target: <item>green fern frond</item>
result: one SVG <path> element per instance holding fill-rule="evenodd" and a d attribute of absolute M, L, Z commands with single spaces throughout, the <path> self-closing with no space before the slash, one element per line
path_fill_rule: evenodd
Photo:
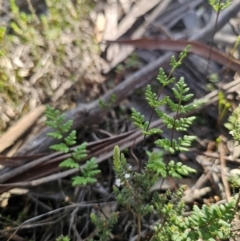
<path fill-rule="evenodd" d="M 95 175 L 100 173 L 100 170 L 97 169 L 98 165 L 97 166 L 95 158 L 92 158 L 86 162 L 85 166 L 82 170 L 83 176 L 86 177 L 91 177 L 95 176 Z"/>
<path fill-rule="evenodd" d="M 155 142 L 156 145 L 161 147 L 165 150 L 170 152 L 171 154 L 175 153 L 175 150 L 172 146 L 172 144 L 170 140 L 166 138 L 164 139 L 160 139 L 156 141 Z"/>
<path fill-rule="evenodd" d="M 96 182 L 98 180 L 95 178 L 87 177 L 79 176 L 75 176 L 77 177 L 73 177 L 72 180 L 72 185 L 75 186 L 82 186 L 80 185 L 86 186 L 88 184 L 92 184 Z"/>
<path fill-rule="evenodd" d="M 174 77 L 170 78 L 168 78 L 168 77 L 162 68 L 160 68 L 159 71 L 157 78 L 158 81 L 161 85 L 166 86 L 174 82 L 175 80 L 175 78 Z"/>
<path fill-rule="evenodd" d="M 180 136 L 177 140 L 173 139 L 171 142 L 170 140 L 166 138 L 164 139 L 160 139 L 156 141 L 155 140 L 155 144 L 161 147 L 167 151 L 168 151 L 173 154 L 174 153 L 177 151 L 183 151 L 181 152 L 188 151 L 188 147 L 190 147 L 192 142 L 193 141 L 197 138 L 195 136 L 191 136 L 185 135 L 182 139 Z"/>
<path fill-rule="evenodd" d="M 197 172 L 193 169 L 185 165 L 184 165 L 180 162 L 175 163 L 174 161 L 170 161 L 168 165 L 167 166 L 167 171 L 168 175 L 173 177 L 176 178 L 182 178 L 182 176 L 184 176 L 188 175 L 192 173 L 196 173 Z"/>
<path fill-rule="evenodd" d="M 158 128 L 153 128 L 151 129 L 150 129 L 146 131 L 142 131 L 143 135 L 150 136 L 151 135 L 158 134 L 162 133 L 162 130 Z"/>
<path fill-rule="evenodd" d="M 57 130 L 54 131 L 56 132 L 48 133 L 47 132 L 47 136 L 53 137 L 55 139 L 59 139 L 59 140 L 63 138 L 63 136 L 61 132 Z"/>
<path fill-rule="evenodd" d="M 193 94 L 186 94 L 188 93 L 190 89 L 188 88 L 186 83 L 185 82 L 183 77 L 182 76 L 176 84 L 174 88 L 172 88 L 172 90 L 174 94 L 176 99 L 180 101 L 189 101 L 193 96 Z"/>
<path fill-rule="evenodd" d="M 69 131 L 73 124 L 73 120 L 68 120 L 67 122 L 61 125 L 59 125 L 59 130 L 60 128 L 61 132 L 66 133 Z M 60 122 L 59 124 L 61 124 Z"/>
<path fill-rule="evenodd" d="M 55 130 L 47 135 L 57 139 L 62 139 L 65 141 L 64 142 L 50 146 L 50 150 L 51 149 L 55 151 L 59 151 L 65 153 L 70 153 L 70 147 L 77 143 L 77 138 L 75 130 L 71 131 L 64 139 L 63 138 L 63 134 L 68 132 L 72 126 L 73 122 L 72 120 L 65 121 L 65 115 L 61 114 L 60 111 L 56 110 L 49 106 L 47 106 L 45 114 L 47 118 L 46 123 L 48 125 Z M 87 161 L 85 167 L 81 171 L 82 176 L 78 176 L 74 178 L 72 183 L 75 187 L 75 185 L 85 185 L 93 183 L 97 181 L 94 177 L 96 175 L 101 171 L 97 169 L 97 165 L 94 159 L 90 159 L 92 160 Z M 77 147 L 71 152 L 71 156 L 59 164 L 59 167 L 70 168 L 79 168 L 78 162 L 87 157 L 87 143 L 83 143 Z"/>
<path fill-rule="evenodd" d="M 150 85 L 147 85 L 146 91 L 145 93 L 146 99 L 148 103 L 151 107 L 156 107 L 157 97 L 156 93 L 152 92 L 151 87 Z"/>
<path fill-rule="evenodd" d="M 170 99 L 168 99 L 167 102 L 168 105 L 173 112 L 176 112 L 184 114 L 188 113 L 194 110 L 200 105 L 203 103 L 201 102 L 194 102 L 187 105 L 180 105 L 175 103 Z"/>
<path fill-rule="evenodd" d="M 184 135 L 182 139 L 180 136 L 177 140 L 175 145 L 174 146 L 176 150 L 181 151 L 188 151 L 188 148 L 186 147 L 190 147 L 192 143 L 196 138 L 196 136 L 194 136 Z"/>
<path fill-rule="evenodd" d="M 200 101 L 198 104 L 198 102 L 194 102 L 192 103 L 191 103 L 187 105 L 184 106 L 180 105 L 180 113 L 185 114 L 190 112 L 194 110 L 200 105 L 201 105 Z"/>
<path fill-rule="evenodd" d="M 87 152 L 86 147 L 87 147 L 87 143 L 85 142 L 86 143 L 82 143 L 81 145 L 74 149 L 74 152 L 72 154 L 75 160 L 80 160 L 86 157 L 87 156 Z"/>
<path fill-rule="evenodd" d="M 232 113 L 229 117 L 228 120 L 228 122 L 223 125 L 230 131 L 229 133 L 233 136 L 233 139 L 239 143 L 240 141 L 240 104 Z"/>
<path fill-rule="evenodd" d="M 72 146 L 76 144 L 77 143 L 76 140 L 76 132 L 74 129 L 65 139 L 65 141 L 68 146 Z"/>
<path fill-rule="evenodd" d="M 132 119 L 135 125 L 136 126 L 143 131 L 147 130 L 148 125 L 148 121 L 145 121 L 144 116 L 145 115 L 141 115 L 141 113 L 136 111 L 133 107 L 132 110 Z"/>
<path fill-rule="evenodd" d="M 186 57 L 189 50 L 191 46 L 189 45 L 179 54 L 179 58 L 178 61 L 176 60 L 174 56 L 172 56 L 170 60 L 170 64 L 172 68 L 172 72 L 173 71 L 181 65 L 184 58 Z"/>
<path fill-rule="evenodd" d="M 164 162 L 162 157 L 162 153 L 160 152 L 151 152 L 153 153 L 149 153 L 149 158 L 146 167 L 148 170 L 153 172 L 154 173 L 158 174 L 158 176 L 165 177 L 167 176 L 166 164 Z"/>
<path fill-rule="evenodd" d="M 210 206 L 205 205 L 200 209 L 196 204 L 193 208 L 193 212 L 191 216 L 185 218 L 184 222 L 182 224 L 182 228 L 186 228 L 184 233 L 188 232 L 186 231 L 189 227 L 192 231 L 192 234 L 187 236 L 190 238 L 194 236 L 198 239 L 208 240 L 225 239 L 230 237 L 234 234 L 231 231 L 231 222 L 234 218 L 236 201 L 234 199 L 229 202 L 225 204 L 217 205 L 219 204 L 213 204 Z"/>
<path fill-rule="evenodd" d="M 175 121 L 174 126 L 177 131 L 187 131 L 187 130 L 193 123 L 193 121 L 197 118 L 194 116 L 190 116 L 192 117 L 188 117 L 177 119 Z"/>
<path fill-rule="evenodd" d="M 72 178 L 72 184 L 73 186 L 80 185 L 84 185 L 96 183 L 97 179 L 93 177 L 100 173 L 100 170 L 96 169 L 98 168 L 98 164 L 97 166 L 95 158 L 91 158 L 91 159 L 87 161 L 84 168 L 82 168 L 81 173 L 82 171 L 82 176 L 77 176 Z"/>
<path fill-rule="evenodd" d="M 66 160 L 62 161 L 59 165 L 59 167 L 69 168 L 73 169 L 74 168 L 78 168 L 79 166 L 79 164 L 75 162 L 76 161 L 71 158 L 67 158 Z"/>
<path fill-rule="evenodd" d="M 156 112 L 160 118 L 161 118 L 163 123 L 167 125 L 165 126 L 169 129 L 173 129 L 173 128 L 177 130 L 178 131 L 187 131 L 187 130 L 196 118 L 197 117 L 188 117 L 177 119 L 173 118 L 175 117 L 170 116 L 158 109 L 157 108 Z"/>
<path fill-rule="evenodd" d="M 232 0 L 208 0 L 209 2 L 209 3 L 213 9 L 217 12 L 218 12 L 225 9 L 231 4 Z"/>
<path fill-rule="evenodd" d="M 69 151 L 69 147 L 64 143 L 59 143 L 61 144 L 57 144 L 50 146 L 50 150 L 51 149 L 55 151 L 59 151 L 64 153 L 68 153 Z"/>
<path fill-rule="evenodd" d="M 189 44 L 184 50 L 180 52 L 179 57 L 180 61 L 182 61 L 185 57 L 186 59 L 187 53 L 188 55 L 189 50 L 191 47 Z"/>

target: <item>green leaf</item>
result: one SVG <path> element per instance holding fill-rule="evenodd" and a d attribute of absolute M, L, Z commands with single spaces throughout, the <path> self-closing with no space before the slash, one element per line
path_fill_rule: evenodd
<path fill-rule="evenodd" d="M 99 171 L 101 170 L 96 169 L 98 168 L 98 166 L 96 162 L 95 158 L 92 158 L 86 162 L 85 166 L 82 170 L 83 176 L 86 177 L 91 177 L 96 175 L 101 172 Z"/>
<path fill-rule="evenodd" d="M 75 162 L 72 158 L 67 158 L 67 159 L 60 163 L 59 166 L 60 167 L 71 168 L 71 169 L 75 168 L 79 168 L 79 164 Z"/>
<path fill-rule="evenodd" d="M 147 123 L 144 119 L 144 115 L 141 115 L 139 111 L 138 113 L 133 107 L 132 109 L 132 119 L 135 125 L 140 129 L 144 131 L 146 131 L 146 130 L 148 126 L 148 121 Z"/>
<path fill-rule="evenodd" d="M 69 136 L 65 138 L 65 141 L 68 146 L 71 146 L 76 144 L 76 131 L 74 130 L 68 135 Z"/>
<path fill-rule="evenodd" d="M 81 185 L 85 186 L 86 185 L 95 183 L 97 180 L 97 179 L 89 177 L 85 177 L 77 176 L 78 177 L 73 177 L 72 180 L 73 180 L 72 185 L 75 186 Z"/>
<path fill-rule="evenodd" d="M 65 133 L 69 131 L 73 124 L 73 120 L 69 120 L 61 126 L 59 127 L 63 133 Z"/>
<path fill-rule="evenodd" d="M 47 136 L 54 137 L 52 138 L 58 139 L 62 139 L 63 138 L 62 134 L 58 131 L 54 131 L 56 132 L 48 133 L 47 132 Z"/>
<path fill-rule="evenodd" d="M 69 147 L 64 143 L 59 143 L 61 144 L 57 144 L 50 146 L 50 149 L 61 152 L 68 153 L 69 151 Z"/>

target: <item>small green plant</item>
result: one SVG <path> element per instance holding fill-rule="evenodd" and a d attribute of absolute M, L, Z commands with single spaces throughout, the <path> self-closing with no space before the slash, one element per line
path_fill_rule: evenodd
<path fill-rule="evenodd" d="M 218 108 L 219 114 L 217 120 L 218 125 L 227 114 L 228 111 L 231 106 L 231 104 L 226 98 L 223 92 L 221 91 L 219 91 L 218 96 Z"/>
<path fill-rule="evenodd" d="M 194 205 L 192 213 L 187 217 L 183 215 L 186 206 L 182 200 L 186 187 L 184 186 L 172 191 L 168 190 L 164 193 L 152 193 L 152 187 L 160 177 L 163 179 L 167 177 L 180 178 L 196 172 L 195 170 L 177 161 L 171 160 L 171 155 L 180 152 L 187 151 L 196 137 L 183 134 L 182 137 L 174 138 L 176 132 L 186 132 L 196 118 L 192 116 L 188 117 L 182 117 L 197 108 L 201 103 L 199 102 L 190 102 L 193 95 L 189 93 L 189 89 L 182 77 L 174 85 L 175 79 L 166 75 L 163 69 L 160 69 L 157 79 L 162 87 L 158 95 L 152 91 L 151 86 L 148 85 L 145 93 L 147 102 L 166 126 L 171 132 L 171 138 L 159 138 L 154 142 L 160 151 L 152 151 L 148 150 L 146 153 L 147 160 L 144 167 L 139 166 L 139 171 L 133 171 L 128 164 L 126 159 L 118 146 L 114 146 L 113 165 L 116 177 L 116 181 L 113 190 L 119 204 L 127 210 L 137 228 L 138 241 L 141 239 L 142 225 L 142 220 L 148 215 L 154 214 L 159 220 L 152 225 L 154 232 L 149 240 L 154 241 L 163 241 L 167 240 L 178 241 L 191 241 L 200 239 L 210 241 L 230 238 L 234 236 L 232 229 L 231 223 L 234 217 L 237 203 L 236 199 L 231 199 L 228 203 L 219 205 L 215 204 L 208 206 L 204 205 L 201 207 Z M 72 120 L 66 121 L 65 116 L 48 105 L 46 112 L 47 124 L 55 130 L 47 135 L 57 139 L 62 139 L 63 143 L 52 145 L 50 148 L 56 151 L 60 151 L 66 153 L 71 153 L 71 157 L 61 163 L 59 167 L 75 168 L 79 168 L 78 162 L 87 156 L 86 147 L 86 143 L 74 148 L 72 154 L 70 147 L 76 144 L 76 131 L 69 132 L 72 125 Z M 96 227 L 98 231 L 96 235 L 97 240 L 109 240 L 111 231 L 118 220 L 118 213 L 112 213 L 109 217 L 92 213 L 90 216 L 92 222 Z M 81 175 L 77 177 L 73 178 L 73 185 L 85 185 L 90 184 L 96 181 L 95 175 L 100 173 L 93 158 L 86 163 L 84 168 L 80 170 Z M 146 121 L 144 116 L 132 108 L 132 119 L 134 123 L 142 132 L 143 136 L 159 135 L 164 131 L 159 128 L 151 128 L 150 121 Z M 229 118 L 229 123 L 225 125 L 230 129 L 235 140 L 240 141 L 240 123 L 239 119 L 240 107 L 238 107 Z M 169 84 L 174 84 L 172 91 L 175 99 L 172 99 L 168 96 L 160 98 L 163 88 Z M 180 54 L 179 60 L 171 59 L 172 72 L 179 66 L 186 55 L 189 47 Z M 174 112 L 170 115 L 164 112 L 160 106 L 166 105 Z M 58 237 L 63 238 L 69 241 L 68 237 Z M 96 240 L 91 237 L 90 241 Z"/>
<path fill-rule="evenodd" d="M 157 214 L 159 220 L 154 226 L 154 233 L 150 240 L 153 241 L 161 241 L 170 240 L 175 241 L 206 240 L 211 241 L 219 239 L 228 238 L 232 236 L 231 227 L 231 222 L 234 216 L 234 209 L 236 201 L 234 199 L 230 202 L 224 205 L 219 206 L 215 204 L 209 207 L 204 205 L 200 208 L 194 205 L 192 214 L 188 217 L 183 216 L 185 205 L 181 199 L 183 198 L 185 187 L 181 187 L 175 191 L 169 190 L 162 194 L 156 193 L 152 194 L 151 189 L 155 182 L 160 178 L 165 178 L 168 176 L 176 178 L 181 178 L 195 172 L 195 170 L 179 162 L 169 159 L 172 153 L 187 151 L 196 137 L 187 135 L 178 138 L 174 138 L 174 132 L 186 132 L 193 122 L 196 117 L 183 117 L 179 116 L 190 112 L 198 107 L 202 103 L 196 102 L 189 102 L 193 95 L 189 93 L 189 89 L 182 78 L 177 81 L 172 89 L 175 99 L 173 100 L 168 96 L 160 98 L 163 88 L 168 85 L 173 84 L 175 80 L 171 75 L 176 68 L 181 65 L 182 60 L 186 55 L 189 48 L 188 46 L 180 55 L 179 61 L 172 57 L 171 62 L 172 70 L 169 76 L 166 75 L 163 69 L 159 69 L 159 74 L 157 78 L 162 87 L 158 95 L 152 91 L 151 86 L 147 86 L 146 93 L 146 100 L 166 126 L 171 132 L 171 138 L 160 138 L 155 141 L 155 145 L 159 148 L 159 152 L 147 150 L 147 160 L 144 168 L 139 168 L 138 172 L 131 170 L 124 155 L 118 146 L 115 146 L 113 157 L 114 170 L 116 175 L 116 186 L 114 186 L 114 192 L 118 202 L 128 210 L 132 215 L 133 220 L 135 220 L 138 231 L 138 241 L 140 240 L 142 228 L 142 219 L 148 214 Z M 151 128 L 149 121 L 146 121 L 143 115 L 132 108 L 132 118 L 134 123 L 142 132 L 143 136 L 148 136 L 157 134 L 161 134 L 163 130 L 159 128 Z M 173 111 L 172 115 L 163 112 L 161 106 L 166 105 Z M 163 152 L 167 153 L 167 160 L 163 160 Z"/>
<path fill-rule="evenodd" d="M 70 241 L 70 238 L 67 236 L 61 236 L 57 238 L 56 241 Z"/>
<path fill-rule="evenodd" d="M 161 241 L 159 240 L 188 241 L 197 240 L 201 239 L 202 240 L 213 241 L 221 239 L 221 240 L 229 238 L 233 236 L 233 232 L 231 230 L 231 222 L 234 218 L 236 201 L 234 199 L 225 205 L 221 204 L 221 205 L 214 204 L 210 206 L 204 205 L 200 209 L 198 206 L 194 205 L 192 214 L 187 217 L 183 217 L 181 213 L 183 210 L 183 205 L 177 205 L 179 213 L 177 213 L 173 205 L 169 205 L 165 207 L 162 212 L 166 221 L 169 225 L 164 225 L 161 223 L 155 226 L 156 237 L 151 240 Z"/>
<path fill-rule="evenodd" d="M 229 132 L 233 137 L 233 138 L 239 145 L 240 141 L 240 106 L 238 106 L 232 113 L 229 118 L 227 124 L 226 122 L 224 126 L 231 132 Z"/>
<path fill-rule="evenodd" d="M 217 12 L 218 12 L 225 9 L 231 4 L 232 0 L 208 0 L 209 3 L 213 9 Z"/>
<path fill-rule="evenodd" d="M 43 102 L 45 98 L 51 97 L 57 88 L 67 80 L 78 81 L 84 69 L 88 67 L 88 63 L 83 64 L 80 60 L 90 53 L 94 55 L 98 52 L 98 47 L 91 32 L 91 25 L 88 17 L 95 1 L 93 0 L 70 0 L 66 1 L 52 0 L 45 0 L 46 6 L 46 13 L 37 15 L 30 1 L 25 2 L 30 11 L 28 13 L 21 11 L 16 0 L 9 0 L 9 5 L 10 9 L 7 14 L 1 7 L 0 14 L 9 16 L 9 22 L 4 26 L 0 26 L 0 88 L 0 101 L 9 107 L 12 112 L 16 114 L 16 118 L 24 114 L 39 104 L 40 98 Z M 9 124 L 5 124 L 6 120 L 1 115 L 0 120 L 0 132 L 6 128 Z M 31 104 L 34 98 L 38 103 Z M 16 52 L 18 55 L 16 62 Z M 88 31 L 84 30 L 88 27 Z M 85 73 L 85 76 L 89 73 Z"/>
<path fill-rule="evenodd" d="M 228 122 L 223 125 L 228 129 L 230 134 L 232 135 L 233 139 L 236 143 L 238 146 L 240 143 L 240 104 L 239 106 L 235 108 L 231 114 L 228 119 Z M 233 188 L 239 188 L 240 186 L 240 178 L 239 174 L 236 174 L 229 177 L 229 179 L 230 183 Z"/>
<path fill-rule="evenodd" d="M 98 230 L 97 234 L 98 238 L 97 239 L 93 239 L 93 238 L 88 241 L 104 241 L 108 240 L 110 236 L 111 230 L 116 223 L 118 219 L 118 215 L 117 213 L 113 213 L 109 216 L 111 217 L 106 217 L 102 215 L 99 218 L 96 214 L 92 213 L 91 213 L 90 217 L 92 222 L 94 223 Z"/>
<path fill-rule="evenodd" d="M 60 111 L 53 108 L 49 106 L 46 107 L 45 115 L 47 119 L 46 124 L 54 129 L 54 132 L 48 133 L 47 135 L 54 138 L 60 140 L 64 142 L 50 146 L 50 149 L 61 152 L 66 153 L 71 153 L 71 157 L 67 158 L 67 159 L 60 163 L 59 167 L 70 168 L 70 169 L 75 168 L 81 168 L 78 162 L 87 157 L 87 152 L 86 148 L 88 143 L 84 143 L 73 149 L 72 152 L 70 148 L 76 144 L 76 131 L 74 130 L 69 133 L 69 131 L 74 121 L 70 120 L 66 121 L 65 119 L 65 115 L 60 113 Z M 85 167 L 80 170 L 81 175 L 73 178 L 72 186 L 81 185 L 85 185 L 94 183 L 97 181 L 95 177 L 101 171 L 97 169 L 97 165 L 94 158 L 92 158 L 86 162 Z"/>

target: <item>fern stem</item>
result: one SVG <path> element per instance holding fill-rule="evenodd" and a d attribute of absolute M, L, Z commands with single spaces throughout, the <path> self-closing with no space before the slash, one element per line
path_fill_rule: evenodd
<path fill-rule="evenodd" d="M 140 241 L 141 237 L 141 216 L 139 215 L 137 215 L 138 231 L 138 237 L 137 241 Z"/>
<path fill-rule="evenodd" d="M 146 131 L 148 131 L 153 117 L 154 108 L 152 108 L 151 111 L 149 120 L 148 125 L 146 129 Z M 160 97 L 164 89 L 164 88 L 163 84 L 161 88 L 159 91 L 157 96 L 157 100 L 159 100 Z M 146 137 L 147 135 L 145 134 L 143 138 L 143 139 L 142 150 L 145 145 Z M 141 165 L 139 162 L 139 173 L 141 170 Z M 143 151 L 141 157 L 140 161 L 141 160 L 143 159 Z"/>
<path fill-rule="evenodd" d="M 173 141 L 174 131 L 176 123 L 177 116 L 178 116 L 181 103 L 181 100 L 179 100 L 177 112 L 176 113 L 174 119 L 173 127 L 171 133 L 171 147 L 173 147 Z"/>

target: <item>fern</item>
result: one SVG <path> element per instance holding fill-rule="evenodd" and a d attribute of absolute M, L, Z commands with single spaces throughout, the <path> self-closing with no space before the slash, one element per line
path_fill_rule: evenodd
<path fill-rule="evenodd" d="M 228 119 L 228 121 L 229 122 L 225 123 L 225 127 L 231 132 L 228 132 L 232 135 L 234 140 L 238 142 L 239 145 L 240 141 L 240 104 L 232 113 Z"/>
<path fill-rule="evenodd" d="M 72 126 L 73 122 L 72 120 L 65 121 L 65 115 L 61 114 L 59 110 L 56 110 L 48 105 L 46 108 L 45 115 L 47 119 L 45 123 L 54 129 L 54 132 L 48 133 L 47 135 L 59 140 L 60 138 L 64 142 L 50 146 L 50 149 L 61 152 L 66 153 L 71 153 L 71 157 L 66 159 L 59 164 L 59 167 L 72 169 L 74 168 L 78 168 L 81 166 L 77 163 L 87 157 L 87 152 L 86 148 L 88 143 L 83 143 L 77 147 L 73 149 L 73 152 L 70 151 L 70 147 L 71 147 L 77 143 L 76 140 L 77 139 L 75 130 L 71 131 L 66 137 L 64 137 L 69 131 Z M 101 171 L 97 169 L 97 165 L 94 158 L 90 159 L 92 160 L 87 161 L 85 166 L 81 171 L 81 176 L 73 177 L 72 180 L 72 186 L 81 185 L 85 185 L 94 183 L 97 181 L 94 177 Z"/>
<path fill-rule="evenodd" d="M 167 151 L 171 152 L 172 154 L 176 152 L 177 151 L 188 151 L 188 147 L 190 147 L 193 140 L 197 139 L 196 138 L 195 136 L 189 136 L 185 135 L 182 139 L 180 136 L 177 140 L 173 139 L 174 140 L 170 140 L 166 138 L 155 141 L 155 144 L 161 147 Z"/>
<path fill-rule="evenodd" d="M 168 78 L 168 77 L 162 68 L 160 68 L 159 71 L 157 78 L 158 81 L 161 85 L 166 86 L 174 82 L 175 80 L 175 78 L 174 77 L 170 78 Z"/>
<path fill-rule="evenodd" d="M 225 9 L 231 4 L 232 0 L 208 0 L 209 2 L 209 3 L 213 9 L 217 12 L 218 12 Z"/>
<path fill-rule="evenodd" d="M 169 96 L 163 98 L 152 91 L 151 86 L 147 86 L 145 94 L 146 99 L 149 105 L 156 113 L 161 120 L 172 133 L 171 138 L 161 138 L 159 134 L 164 131 L 159 128 L 149 128 L 149 123 L 142 114 L 132 108 L 132 119 L 136 127 L 140 129 L 143 135 L 149 135 L 158 134 L 157 139 L 154 143 L 161 151 L 147 151 L 147 160 L 144 168 L 137 173 L 128 168 L 126 157 L 120 151 L 119 147 L 115 145 L 113 156 L 113 165 L 116 177 L 116 186 L 114 186 L 114 192 L 119 203 L 132 214 L 137 221 L 138 229 L 138 240 L 140 240 L 141 226 L 141 220 L 147 214 L 157 214 L 160 220 L 154 227 L 154 233 L 150 240 L 155 241 L 159 241 L 172 240 L 177 241 L 206 240 L 211 241 L 232 236 L 230 222 L 233 220 L 235 200 L 224 205 L 219 206 L 215 204 L 209 207 L 204 205 L 201 209 L 194 205 L 192 216 L 184 217 L 183 215 L 185 204 L 180 200 L 183 198 L 185 187 L 181 187 L 176 191 L 172 191 L 168 190 L 162 194 L 155 193 L 151 195 L 151 188 L 158 179 L 170 176 L 174 178 L 181 178 L 190 174 L 195 173 L 195 170 L 180 162 L 171 160 L 165 161 L 164 154 L 168 156 L 177 152 L 184 152 L 188 150 L 197 136 L 185 135 L 174 139 L 174 132 L 186 132 L 195 120 L 195 116 L 185 117 L 180 116 L 196 109 L 201 103 L 196 101 L 189 103 L 193 96 L 183 78 L 181 78 L 175 84 L 172 90 L 175 100 L 171 100 Z M 189 46 L 180 55 L 178 61 L 172 56 L 171 61 L 172 71 L 168 77 L 161 68 L 156 79 L 162 86 L 159 92 L 161 93 L 164 87 L 174 82 L 176 78 L 170 77 L 171 73 L 181 64 L 187 53 Z M 234 113 L 234 117 L 230 117 L 230 124 L 233 130 L 232 134 L 240 137 L 240 123 Z M 164 112 L 160 107 L 164 105 L 168 106 L 173 113 L 170 115 Z M 240 106 L 238 111 L 240 114 Z"/>
<path fill-rule="evenodd" d="M 132 109 L 132 119 L 134 123 L 137 127 L 143 131 L 147 131 L 146 130 L 149 124 L 149 122 L 145 121 L 144 117 L 145 116 L 140 114 L 142 113 L 137 112 L 133 107 Z"/>
<path fill-rule="evenodd" d="M 103 216 L 98 217 L 96 214 L 92 213 L 91 213 L 90 217 L 92 222 L 94 223 L 98 230 L 98 238 L 96 239 L 91 238 L 89 241 L 96 241 L 94 240 L 100 241 L 104 241 L 109 240 L 111 232 L 110 232 L 113 227 L 116 223 L 118 219 L 118 214 L 116 213 L 111 214 L 110 217 L 107 218 Z"/>

